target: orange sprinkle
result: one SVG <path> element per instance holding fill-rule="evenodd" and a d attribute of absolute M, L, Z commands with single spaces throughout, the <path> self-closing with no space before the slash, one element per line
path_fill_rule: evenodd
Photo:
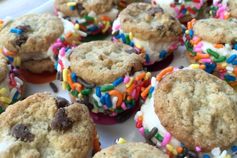
<path fill-rule="evenodd" d="M 209 54 L 197 53 L 195 57 L 195 60 L 204 59 L 209 58 L 211 56 Z"/>
<path fill-rule="evenodd" d="M 137 121 L 142 122 L 143 121 L 143 117 L 141 116 L 140 115 L 137 119 Z"/>
<path fill-rule="evenodd" d="M 101 16 L 100 19 L 104 21 L 112 21 L 110 17 L 106 16 Z"/>
<path fill-rule="evenodd" d="M 82 85 L 78 83 L 73 83 L 73 88 L 77 90 L 79 93 L 82 89 Z"/>
<path fill-rule="evenodd" d="M 222 44 L 215 44 L 214 47 L 217 48 L 223 48 L 225 46 Z"/>
<path fill-rule="evenodd" d="M 8 56 L 14 57 L 16 54 L 15 52 L 7 51 L 5 54 Z"/>
<path fill-rule="evenodd" d="M 68 32 L 65 36 L 67 38 L 68 38 L 72 37 L 73 33 L 72 32 Z"/>
<path fill-rule="evenodd" d="M 126 89 L 128 90 L 126 90 L 128 94 L 131 94 L 134 88 L 135 88 L 135 84 L 134 83 L 128 88 Z"/>
<path fill-rule="evenodd" d="M 156 77 L 157 81 L 161 81 L 162 78 L 166 75 L 174 71 L 172 70 L 174 69 L 171 65 L 170 67 L 168 67 L 160 72 Z"/>
<path fill-rule="evenodd" d="M 196 21 L 196 19 L 193 19 L 189 22 L 188 22 L 187 26 L 188 30 L 192 29 L 194 24 Z"/>
<path fill-rule="evenodd" d="M 237 86 L 237 81 L 235 81 L 233 82 L 228 83 L 232 86 Z"/>
<path fill-rule="evenodd" d="M 199 65 L 200 69 L 204 70 L 206 67 L 205 65 L 200 65 L 200 67 Z"/>
<path fill-rule="evenodd" d="M 4 22 L 4 21 L 0 19 L 0 24 L 3 24 Z"/>
<path fill-rule="evenodd" d="M 237 66 L 236 68 L 235 66 L 234 71 L 235 76 L 237 76 Z"/>
<path fill-rule="evenodd" d="M 148 94 L 151 87 L 151 85 L 149 85 L 141 94 L 141 96 L 144 100 L 145 98 Z"/>
<path fill-rule="evenodd" d="M 144 72 L 142 72 L 142 73 L 137 76 L 136 77 L 137 82 L 138 81 L 143 79 L 145 77 L 146 73 Z"/>
<path fill-rule="evenodd" d="M 123 98 L 123 97 L 122 93 L 117 90 L 112 90 L 108 92 L 110 93 L 109 94 L 113 96 L 116 96 L 118 99 L 116 105 L 118 107 L 122 104 Z"/>
<path fill-rule="evenodd" d="M 178 153 L 182 153 L 183 152 L 183 148 L 181 147 L 177 147 L 176 149 Z"/>
<path fill-rule="evenodd" d="M 73 84 L 73 82 L 71 78 L 71 74 L 70 76 L 71 73 L 68 73 L 67 77 L 67 81 L 70 86 L 74 91 L 75 89 L 75 88 Z"/>
<path fill-rule="evenodd" d="M 129 101 L 133 99 L 132 98 L 129 94 L 127 97 L 128 102 Z"/>
<path fill-rule="evenodd" d="M 230 17 L 230 13 L 229 12 L 224 15 L 224 19 L 228 19 Z"/>

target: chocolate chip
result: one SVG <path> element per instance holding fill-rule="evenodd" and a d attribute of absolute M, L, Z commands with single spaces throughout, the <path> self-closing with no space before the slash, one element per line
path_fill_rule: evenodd
<path fill-rule="evenodd" d="M 58 88 L 56 84 L 52 82 L 50 82 L 49 85 L 51 89 L 52 89 L 54 93 L 57 93 L 58 92 Z"/>
<path fill-rule="evenodd" d="M 71 128 L 72 128 L 73 122 L 68 118 L 66 113 L 65 110 L 66 109 L 60 108 L 56 113 L 54 118 L 52 122 L 51 123 L 51 128 L 57 131 L 65 131 Z"/>
<path fill-rule="evenodd" d="M 192 158 L 198 158 L 198 154 L 195 152 L 189 151 L 188 154 L 189 156 L 187 157 Z"/>
<path fill-rule="evenodd" d="M 23 31 L 23 33 L 29 32 L 31 30 L 31 26 L 29 25 L 22 25 L 15 27 Z"/>
<path fill-rule="evenodd" d="M 149 8 L 147 11 L 148 15 L 153 16 L 155 16 L 155 14 L 160 12 L 163 13 L 164 12 L 162 8 L 158 7 L 151 7 L 153 8 Z"/>
<path fill-rule="evenodd" d="M 89 96 L 84 96 L 83 99 L 82 99 L 78 101 L 77 102 L 81 104 L 83 104 L 87 106 L 89 110 L 92 110 L 94 108 L 93 104 L 91 104 L 89 100 Z"/>
<path fill-rule="evenodd" d="M 11 130 L 11 135 L 18 139 L 20 139 L 22 141 L 26 142 L 30 142 L 34 140 L 34 135 L 32 134 L 27 126 L 23 124 L 17 124 L 13 126 Z"/>
<path fill-rule="evenodd" d="M 133 76 L 135 73 L 135 69 L 136 68 L 132 67 L 129 73 L 130 76 Z"/>
<path fill-rule="evenodd" d="M 85 9 L 82 4 L 83 3 L 77 3 L 76 9 L 77 7 L 78 14 L 82 14 L 80 13 Z"/>
<path fill-rule="evenodd" d="M 61 72 L 57 72 L 56 79 L 60 81 L 63 81 L 62 74 Z"/>
<path fill-rule="evenodd" d="M 64 98 L 60 97 L 56 97 L 56 105 L 58 109 L 63 108 L 69 106 L 69 104 L 68 100 L 67 100 Z"/>
<path fill-rule="evenodd" d="M 27 41 L 28 37 L 27 36 L 22 34 L 22 35 L 16 37 L 16 38 L 14 42 L 16 46 L 17 44 L 17 46 L 21 47 L 21 45 L 25 43 Z"/>
<path fill-rule="evenodd" d="M 123 112 L 117 115 L 115 118 L 119 123 L 121 123 L 127 120 L 131 115 L 131 111 L 126 111 L 124 112 Z"/>
<path fill-rule="evenodd" d="M 83 85 L 84 87 L 89 88 L 94 88 L 96 85 L 92 83 L 92 84 L 89 83 L 82 79 L 83 78 L 77 77 L 77 81 Z"/>

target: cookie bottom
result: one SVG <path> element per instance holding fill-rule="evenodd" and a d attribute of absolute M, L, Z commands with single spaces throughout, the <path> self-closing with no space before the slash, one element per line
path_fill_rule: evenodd
<path fill-rule="evenodd" d="M 40 74 L 36 74 L 29 71 L 25 69 L 19 69 L 18 72 L 20 75 L 20 76 L 24 81 L 35 84 L 41 84 L 50 82 L 56 79 L 56 71 L 50 72 L 44 72 Z"/>
<path fill-rule="evenodd" d="M 173 60 L 174 56 L 173 53 L 171 54 L 164 59 L 164 60 L 157 62 L 153 63 L 155 64 L 149 65 L 145 65 L 144 67 L 148 70 L 146 71 L 152 72 L 161 70 L 165 68 L 169 65 L 170 65 L 170 64 Z"/>

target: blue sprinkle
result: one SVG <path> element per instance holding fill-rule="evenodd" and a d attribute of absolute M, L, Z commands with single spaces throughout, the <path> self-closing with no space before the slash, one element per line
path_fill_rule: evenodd
<path fill-rule="evenodd" d="M 187 10 L 188 9 L 184 9 L 180 12 L 182 12 L 182 14 L 186 14 Z"/>
<path fill-rule="evenodd" d="M 237 50 L 237 43 L 235 43 L 233 47 L 233 49 Z"/>
<path fill-rule="evenodd" d="M 163 59 L 167 56 L 168 52 L 164 50 L 163 49 L 160 53 L 159 58 L 162 59 Z"/>
<path fill-rule="evenodd" d="M 131 47 L 134 47 L 134 45 L 135 47 L 134 42 L 131 41 L 130 44 Z"/>
<path fill-rule="evenodd" d="M 96 96 L 100 98 L 102 94 L 101 95 L 101 91 L 100 87 L 96 87 Z"/>
<path fill-rule="evenodd" d="M 123 43 L 126 43 L 126 38 L 124 34 L 121 34 L 121 38 Z"/>
<path fill-rule="evenodd" d="M 226 81 L 230 81 L 229 82 L 237 80 L 236 79 L 236 77 L 226 74 L 224 77 Z"/>
<path fill-rule="evenodd" d="M 205 63 L 205 68 L 206 66 L 205 71 L 208 73 L 213 73 L 216 67 L 216 64 L 212 63 L 214 64 Z"/>
<path fill-rule="evenodd" d="M 232 55 L 225 61 L 230 64 L 231 63 L 237 58 L 237 55 L 235 54 Z"/>
<path fill-rule="evenodd" d="M 194 32 L 191 28 L 189 31 L 190 38 L 193 38 Z"/>
<path fill-rule="evenodd" d="M 89 27 L 86 29 L 89 31 L 94 31 L 98 30 L 98 27 L 95 25 L 93 25 Z"/>
<path fill-rule="evenodd" d="M 101 96 L 100 99 L 101 104 L 104 105 L 106 104 L 105 100 L 105 96 Z"/>
<path fill-rule="evenodd" d="M 150 63 L 150 57 L 147 53 L 145 56 L 146 63 Z"/>
<path fill-rule="evenodd" d="M 203 158 L 210 158 L 210 156 L 206 154 L 205 155 L 204 153 Z"/>
<path fill-rule="evenodd" d="M 16 28 L 13 28 L 9 31 L 12 33 L 18 34 L 19 35 L 23 33 L 24 32 L 20 29 Z"/>
<path fill-rule="evenodd" d="M 154 87 L 151 87 L 149 91 L 149 94 L 152 94 L 154 90 Z"/>
<path fill-rule="evenodd" d="M 8 61 L 11 63 L 13 63 L 14 59 L 13 57 L 7 56 Z"/>
<path fill-rule="evenodd" d="M 232 62 L 232 65 L 237 65 L 237 60 L 236 60 Z"/>
<path fill-rule="evenodd" d="M 105 95 L 105 103 L 108 108 L 111 108 L 112 107 L 112 103 L 110 95 L 107 93 Z"/>
<path fill-rule="evenodd" d="M 237 152 L 237 145 L 236 147 L 235 145 L 231 147 L 231 151 L 234 153 Z"/>
<path fill-rule="evenodd" d="M 77 82 L 77 77 L 75 73 L 71 73 L 71 77 L 73 81 L 73 82 Z"/>
<path fill-rule="evenodd" d="M 115 36 L 113 36 L 117 39 L 120 39 L 121 38 L 121 34 L 120 33 L 118 34 Z"/>
<path fill-rule="evenodd" d="M 57 61 L 54 65 L 54 68 L 57 70 L 58 63 Z"/>
<path fill-rule="evenodd" d="M 70 10 L 73 10 L 71 11 L 75 10 L 75 6 L 70 6 L 70 8 L 69 6 Z"/>
<path fill-rule="evenodd" d="M 122 77 L 117 78 L 112 84 L 114 84 L 112 85 L 116 87 L 117 86 L 123 82 L 124 78 Z"/>
<path fill-rule="evenodd" d="M 16 102 L 18 100 L 19 92 L 17 90 L 12 99 L 12 102 Z"/>

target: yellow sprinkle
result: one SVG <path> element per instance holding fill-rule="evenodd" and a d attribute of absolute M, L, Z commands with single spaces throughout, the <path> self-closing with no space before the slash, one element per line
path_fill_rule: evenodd
<path fill-rule="evenodd" d="M 137 43 L 135 43 L 135 46 L 140 49 L 143 47 Z"/>
<path fill-rule="evenodd" d="M 227 63 L 222 63 L 222 67 L 226 67 L 227 65 Z"/>
<path fill-rule="evenodd" d="M 77 30 L 81 29 L 80 28 L 80 25 L 79 24 L 75 24 L 74 28 Z"/>
<path fill-rule="evenodd" d="M 232 157 L 228 154 L 223 158 L 230 158 Z"/>
<path fill-rule="evenodd" d="M 129 36 L 130 40 L 133 39 L 133 35 L 130 31 Z"/>
<path fill-rule="evenodd" d="M 134 78 L 132 76 L 129 81 L 126 85 L 126 88 L 129 88 L 132 84 L 134 80 Z"/>
<path fill-rule="evenodd" d="M 189 30 L 186 30 L 185 33 L 188 34 L 189 34 Z"/>
<path fill-rule="evenodd" d="M 105 28 L 101 31 L 104 33 L 108 30 L 110 26 L 110 22 L 106 22 L 105 24 Z"/>
<path fill-rule="evenodd" d="M 63 69 L 63 81 L 67 82 L 68 80 L 67 79 L 68 69 Z"/>
<path fill-rule="evenodd" d="M 191 64 L 191 66 L 190 64 L 191 68 L 195 69 L 199 69 L 199 64 Z"/>
<path fill-rule="evenodd" d="M 168 144 L 166 146 L 167 150 L 168 150 L 174 154 L 175 155 L 177 155 L 177 151 L 176 150 L 172 145 Z"/>
<path fill-rule="evenodd" d="M 116 140 L 116 143 L 119 144 L 125 144 L 127 142 L 124 138 L 120 138 Z"/>
<path fill-rule="evenodd" d="M 147 80 L 151 77 L 151 73 L 149 72 L 147 72 L 145 76 L 145 80 Z"/>
<path fill-rule="evenodd" d="M 6 96 L 9 92 L 6 88 L 1 88 L 0 91 L 0 95 Z"/>
<path fill-rule="evenodd" d="M 0 102 L 7 103 L 5 104 L 10 104 L 12 100 L 8 97 L 0 97 Z"/>
<path fill-rule="evenodd" d="M 62 89 L 65 90 L 66 90 L 67 84 L 64 80 L 62 83 Z"/>
<path fill-rule="evenodd" d="M 68 2 L 67 5 L 68 7 L 75 6 L 76 6 L 77 3 L 75 2 Z"/>
<path fill-rule="evenodd" d="M 21 62 L 21 58 L 18 56 L 17 55 L 14 59 L 14 61 L 13 65 L 16 66 L 20 66 Z"/>

